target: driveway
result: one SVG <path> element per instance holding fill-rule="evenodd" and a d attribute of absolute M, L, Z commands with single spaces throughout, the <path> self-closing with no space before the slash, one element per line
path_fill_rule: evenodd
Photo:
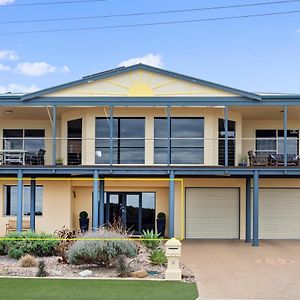
<path fill-rule="evenodd" d="M 252 247 L 251 244 L 246 244 L 242 241 L 228 240 L 183 240 L 182 257 L 182 262 L 191 268 L 196 276 L 199 293 L 199 299 L 284 299 L 296 300 L 300 298 L 300 241 L 286 241 L 280 240 L 261 241 L 260 247 Z"/>

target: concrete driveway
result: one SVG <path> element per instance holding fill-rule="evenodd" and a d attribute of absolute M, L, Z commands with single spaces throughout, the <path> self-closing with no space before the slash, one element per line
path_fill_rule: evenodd
<path fill-rule="evenodd" d="M 251 244 L 246 244 L 242 241 L 228 240 L 183 240 L 182 257 L 181 261 L 191 268 L 196 276 L 199 293 L 199 299 L 288 299 L 295 300 L 300 299 L 300 241 L 286 241 L 280 240 L 261 241 L 260 247 L 252 247 Z"/>

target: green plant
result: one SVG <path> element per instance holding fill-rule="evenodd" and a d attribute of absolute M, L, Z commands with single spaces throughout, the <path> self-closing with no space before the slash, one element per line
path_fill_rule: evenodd
<path fill-rule="evenodd" d="M 53 236 L 48 234 L 42 233 L 40 234 L 29 231 L 20 233 L 16 232 L 9 233 L 6 237 L 9 239 L 4 240 L 4 248 L 5 254 L 8 254 L 11 258 L 18 259 L 22 256 L 26 254 L 30 254 L 36 256 L 52 256 L 55 252 L 55 248 L 60 242 L 56 240 L 53 240 Z"/>
<path fill-rule="evenodd" d="M 141 242 L 147 249 L 148 250 L 153 250 L 158 248 L 160 244 L 159 233 L 154 233 L 153 229 L 152 231 L 148 230 L 144 231 L 143 229 L 141 238 Z"/>
<path fill-rule="evenodd" d="M 247 164 L 248 162 L 248 157 L 245 155 L 241 155 L 239 163 L 240 162 L 242 164 Z"/>
<path fill-rule="evenodd" d="M 56 164 L 62 164 L 63 163 L 63 159 L 61 158 L 57 158 L 56 160 Z"/>
<path fill-rule="evenodd" d="M 128 236 L 117 233 L 112 231 L 108 231 L 103 228 L 96 232 L 90 232 L 85 234 L 83 239 L 75 242 L 70 248 L 68 252 L 68 259 L 71 264 L 88 264 L 86 263 L 97 264 L 107 266 L 111 266 L 114 261 L 121 255 L 131 258 L 137 256 L 137 247 L 133 241 L 128 240 Z"/>
<path fill-rule="evenodd" d="M 115 267 L 118 273 L 119 273 L 119 277 L 128 277 L 130 273 L 132 270 L 127 262 L 126 257 L 127 256 L 121 255 L 116 259 L 115 266 Z"/>
<path fill-rule="evenodd" d="M 0 240 L 0 256 L 5 255 L 7 254 L 5 248 L 5 241 L 4 240 Z"/>
<path fill-rule="evenodd" d="M 84 219 L 88 218 L 88 213 L 85 211 L 81 211 L 79 215 L 80 218 Z"/>
<path fill-rule="evenodd" d="M 166 216 L 164 212 L 159 212 L 157 215 L 157 219 L 166 219 Z"/>
<path fill-rule="evenodd" d="M 45 262 L 44 260 L 40 260 L 38 266 L 38 270 L 36 276 L 37 277 L 46 277 L 48 276 L 48 272 L 46 270 L 45 266 Z"/>
<path fill-rule="evenodd" d="M 151 264 L 156 265 L 165 265 L 167 262 L 167 258 L 164 251 L 162 249 L 158 248 L 159 249 L 152 250 L 150 253 L 149 257 Z"/>

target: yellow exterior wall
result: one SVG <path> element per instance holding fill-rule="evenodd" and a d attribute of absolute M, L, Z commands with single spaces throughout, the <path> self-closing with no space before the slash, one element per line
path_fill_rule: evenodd
<path fill-rule="evenodd" d="M 71 227 L 71 183 L 68 181 L 37 181 L 37 185 L 41 185 L 44 187 L 43 192 L 43 216 L 36 216 L 36 228 L 37 232 L 43 231 L 49 233 L 54 233 L 55 229 L 59 229 L 63 226 Z M 5 229 L 9 219 L 16 219 L 16 216 L 4 216 L 5 212 L 5 207 L 4 200 L 5 202 L 4 189 L 4 185 L 16 185 L 16 180 L 9 181 L 0 181 L 0 195 L 1 199 L 0 204 L 0 236 L 6 235 Z M 24 185 L 28 185 L 31 183 L 24 181 Z M 30 218 L 27 216 L 23 216 L 24 220 Z"/>
<path fill-rule="evenodd" d="M 86 83 L 85 83 L 46 95 L 52 97 L 57 97 L 62 96 L 66 97 L 79 96 L 163 96 L 237 96 L 235 94 L 214 88 L 199 84 L 148 71 L 142 70 L 137 70 L 103 79 L 95 80 L 92 79 Z"/>

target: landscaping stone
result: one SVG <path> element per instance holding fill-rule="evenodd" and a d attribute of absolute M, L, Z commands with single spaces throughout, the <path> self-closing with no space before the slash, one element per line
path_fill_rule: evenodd
<path fill-rule="evenodd" d="M 85 271 L 81 271 L 79 274 L 79 276 L 84 277 L 91 277 L 93 273 L 91 270 L 83 270 Z"/>
<path fill-rule="evenodd" d="M 141 269 L 143 270 L 140 270 L 133 272 L 129 275 L 131 275 L 131 277 L 140 278 L 144 278 L 148 277 L 148 273 L 145 269 Z"/>

